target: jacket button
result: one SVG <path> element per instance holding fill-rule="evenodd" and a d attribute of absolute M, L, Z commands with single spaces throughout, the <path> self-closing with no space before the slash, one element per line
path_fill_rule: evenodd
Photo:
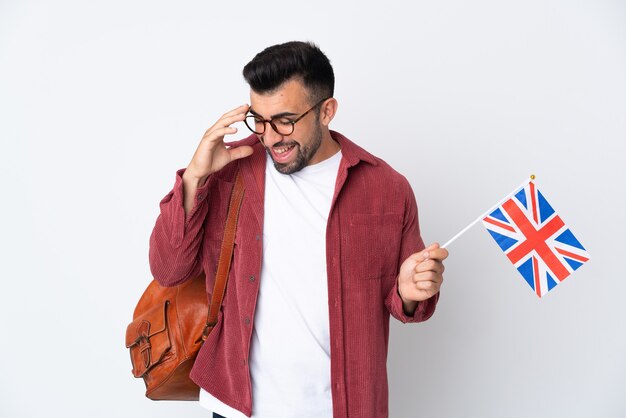
<path fill-rule="evenodd" d="M 247 325 L 251 324 L 250 323 L 250 319 L 251 318 L 247 317 L 244 319 L 244 323 Z"/>
<path fill-rule="evenodd" d="M 258 241 L 259 239 L 260 241 L 261 236 L 260 235 L 256 235 L 255 239 Z"/>
<path fill-rule="evenodd" d="M 255 276 L 253 275 L 252 275 L 249 277 L 249 281 L 252 282 L 256 281 L 255 280 Z"/>

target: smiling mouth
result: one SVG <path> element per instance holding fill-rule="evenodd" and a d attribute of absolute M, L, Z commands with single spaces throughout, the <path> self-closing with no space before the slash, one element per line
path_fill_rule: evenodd
<path fill-rule="evenodd" d="M 297 145 L 295 143 L 289 145 L 277 147 L 278 146 L 275 146 L 272 148 L 273 152 L 279 155 L 283 154 L 289 151 Z"/>

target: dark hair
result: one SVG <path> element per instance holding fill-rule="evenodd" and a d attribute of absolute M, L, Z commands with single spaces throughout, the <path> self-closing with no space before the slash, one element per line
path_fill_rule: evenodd
<path fill-rule="evenodd" d="M 309 100 L 313 103 L 328 97 L 332 97 L 334 92 L 334 71 L 326 55 L 315 44 L 308 42 L 293 41 L 268 47 L 254 57 L 243 69 L 243 76 L 253 91 L 260 93 L 267 93 L 276 89 L 284 82 L 295 77 L 300 77 L 309 92 Z"/>

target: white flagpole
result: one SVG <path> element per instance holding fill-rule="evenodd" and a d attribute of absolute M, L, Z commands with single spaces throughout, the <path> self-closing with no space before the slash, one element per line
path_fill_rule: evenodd
<path fill-rule="evenodd" d="M 503 202 L 508 199 L 522 188 L 531 181 L 535 179 L 535 175 L 532 175 L 510 193 L 499 201 L 489 209 L 482 214 L 475 220 L 468 225 L 448 241 L 440 247 L 442 248 L 446 248 L 459 237 L 468 230 L 475 224 L 480 221 L 494 210 Z"/>

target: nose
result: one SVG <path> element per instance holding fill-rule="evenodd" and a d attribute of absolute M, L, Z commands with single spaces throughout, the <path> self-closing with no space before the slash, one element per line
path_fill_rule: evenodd
<path fill-rule="evenodd" d="M 277 133 L 269 123 L 270 122 L 265 122 L 265 128 L 264 132 L 260 137 L 262 143 L 267 147 L 271 147 L 277 143 L 281 142 L 284 138 L 281 134 Z"/>

